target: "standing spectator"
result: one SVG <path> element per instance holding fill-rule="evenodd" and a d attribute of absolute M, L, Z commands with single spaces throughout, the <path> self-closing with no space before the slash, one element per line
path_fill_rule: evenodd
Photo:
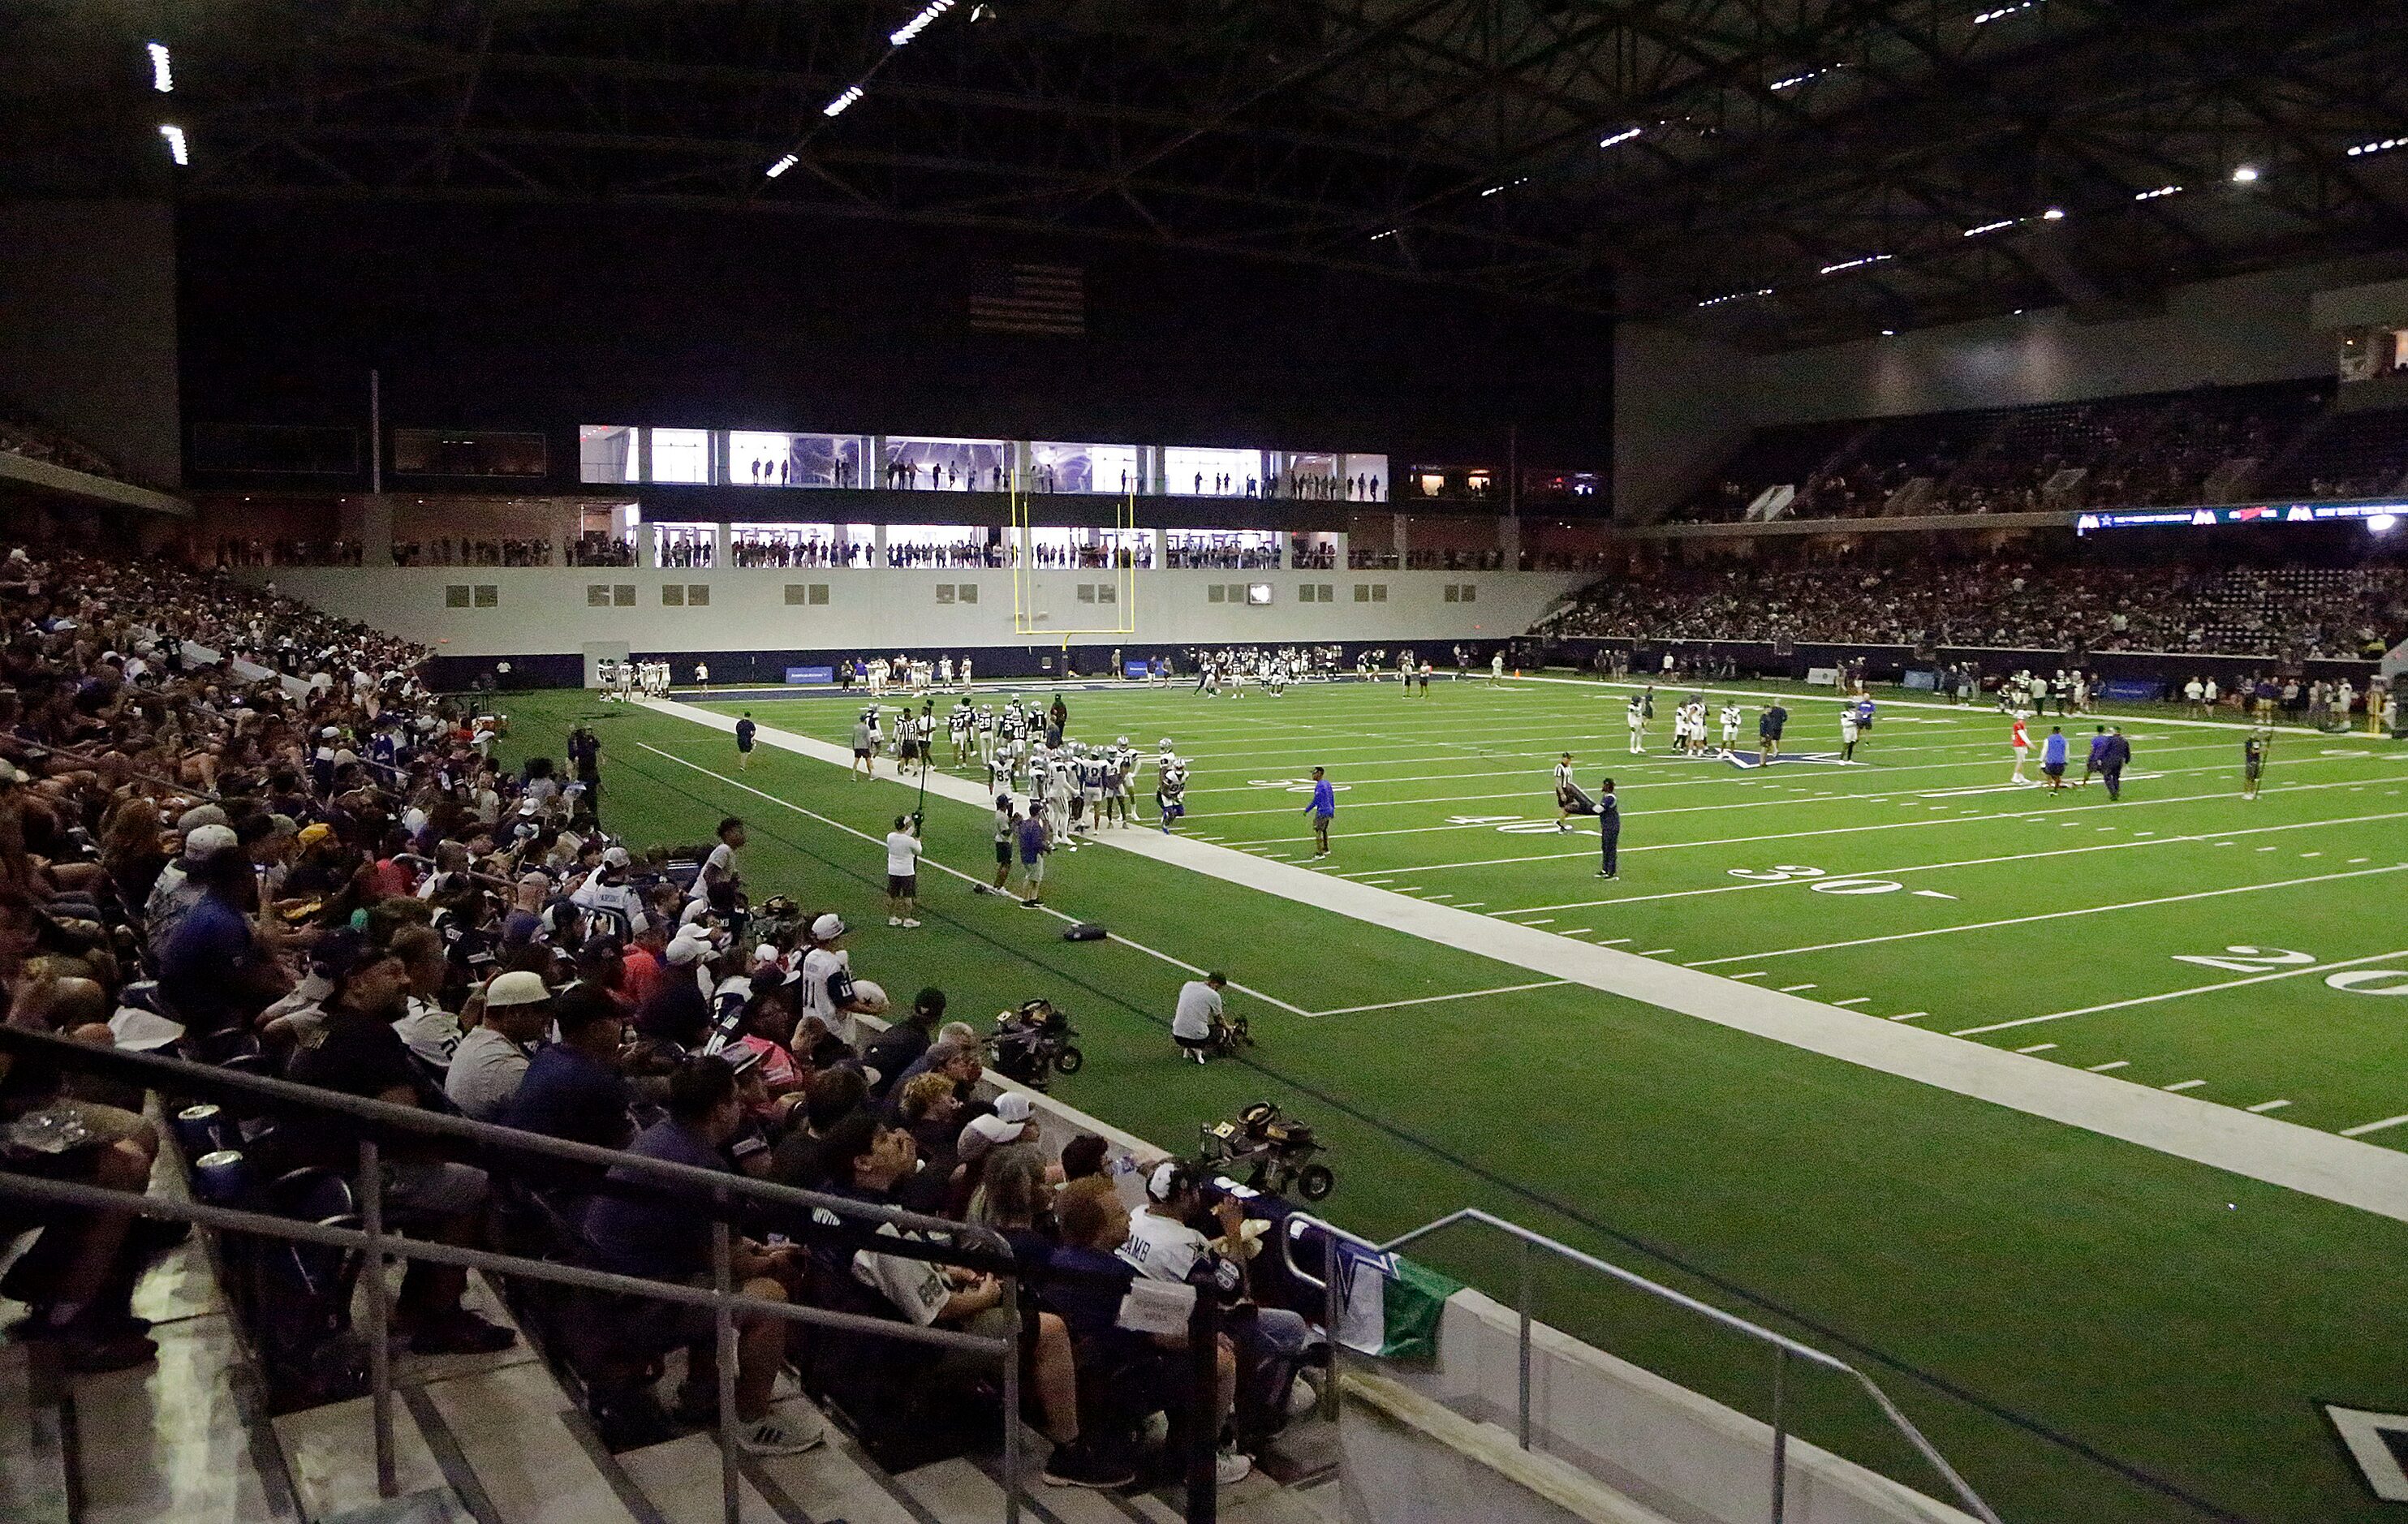
<path fill-rule="evenodd" d="M 1315 858 L 1325 857 L 1330 854 L 1329 833 L 1336 807 L 1333 785 L 1326 779 L 1325 767 L 1315 766 L 1312 770 L 1313 788 L 1311 799 L 1303 812 L 1312 819 L 1316 840 Z"/>

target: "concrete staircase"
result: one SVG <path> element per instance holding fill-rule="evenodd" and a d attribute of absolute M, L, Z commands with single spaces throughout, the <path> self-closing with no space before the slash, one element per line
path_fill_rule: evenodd
<path fill-rule="evenodd" d="M 42 1346 L 0 1342 L 0 1519 L 11 1524 L 720 1524 L 721 1468 L 715 1435 L 702 1431 L 612 1455 L 526 1342 L 497 1356 L 395 1357 L 397 1497 L 378 1496 L 369 1398 L 268 1417 L 257 1381 L 198 1234 L 145 1275 L 135 1309 L 155 1322 L 156 1365 L 106 1375 L 68 1376 L 46 1368 Z M 960 1457 L 891 1475 L 832 1425 L 828 1444 L 800 1456 L 742 1459 L 742 1510 L 747 1524 L 989 1524 L 1005 1517 L 997 1455 Z M 1330 1524 L 1339 1515 L 1332 1427 L 1310 1417 L 1297 1421 L 1255 1475 L 1223 1493 L 1219 1517 L 1232 1524 Z M 1177 1491 L 1121 1495 L 1045 1487 L 1037 1478 L 1044 1444 L 1030 1436 L 1023 1517 L 1039 1524 L 1172 1524 L 1182 1517 Z M 511 1321 L 498 1296 L 473 1280 L 469 1303 L 489 1319 Z M 22 1314 L 22 1307 L 0 1302 L 0 1319 Z"/>

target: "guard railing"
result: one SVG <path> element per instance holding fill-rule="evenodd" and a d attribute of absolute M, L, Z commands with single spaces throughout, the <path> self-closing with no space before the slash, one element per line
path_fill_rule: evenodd
<path fill-rule="evenodd" d="M 1020 1424 L 1020 1281 L 1030 1268 L 1014 1261 L 1009 1242 L 990 1228 L 613 1150 L 158 1055 L 97 1048 L 0 1024 L 0 1052 L 16 1064 L 93 1075 L 178 1098 L 233 1104 L 251 1111 L 304 1117 L 356 1135 L 360 1228 L 350 1229 L 205 1203 L 128 1193 L 11 1171 L 0 1161 L 0 1195 L 69 1207 L 187 1221 L 218 1230 L 358 1252 L 367 1266 L 367 1342 L 378 1489 L 385 1499 L 398 1495 L 389 1340 L 390 1293 L 380 1267 L 385 1258 L 415 1260 L 608 1293 L 708 1308 L 715 1317 L 722 1503 L 726 1524 L 739 1524 L 739 1480 L 735 1393 L 738 1314 L 974 1353 L 999 1361 L 1003 1410 L 1001 1472 L 1008 1524 L 1021 1518 L 1025 1460 Z M 550 1166 L 576 1166 L 580 1189 L 592 1189 L 605 1170 L 669 1190 L 710 1221 L 711 1285 L 703 1289 L 398 1235 L 386 1227 L 381 1161 L 383 1144 L 403 1140 L 419 1145 L 444 1143 Z M 749 1296 L 733 1288 L 731 1219 L 765 1215 L 846 1236 L 875 1233 L 877 1252 L 988 1271 L 1003 1278 L 1008 1327 L 998 1335 L 982 1335 Z M 1215 1513 L 1210 1424 L 1200 1424 L 1201 1441 L 1187 1459 L 1189 1524 L 1211 1524 Z M 1210 1412 L 1212 1371 L 1206 1361 L 1203 1411 Z M 1211 1317 L 1211 1298 L 1198 1298 L 1200 1317 Z"/>
<path fill-rule="evenodd" d="M 1532 1448 L 1531 1380 L 1534 1257 L 1542 1252 L 1693 1314 L 1771 1348 L 1774 1353 L 1770 1427 L 1771 1434 L 1770 1524 L 1784 1524 L 1788 1465 L 1785 1385 L 1792 1360 L 1851 1378 L 1868 1394 L 1886 1420 L 1929 1462 L 1964 1506 L 1987 1524 L 2002 1524 L 1998 1516 L 1876 1383 L 1844 1360 L 1542 1234 L 1475 1208 L 1465 1208 L 1378 1244 L 1306 1214 L 1292 1214 L 1280 1239 L 1287 1268 L 1301 1281 L 1323 1291 L 1334 1363 L 1340 1345 L 1346 1277 L 1339 1271 L 1340 1243 L 1381 1257 L 1464 1223 L 1500 1232 L 1519 1245 L 1517 1442 L 1524 1450 Z M 1321 1275 L 1297 1263 L 1295 1248 L 1300 1227 L 1325 1235 Z M 1334 1378 L 1324 1388 L 1324 1416 L 1335 1418 L 1339 1384 Z"/>

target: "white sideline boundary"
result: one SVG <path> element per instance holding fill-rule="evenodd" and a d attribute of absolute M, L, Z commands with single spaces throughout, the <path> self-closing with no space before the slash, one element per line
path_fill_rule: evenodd
<path fill-rule="evenodd" d="M 1625 997 L 1789 1046 L 2397 1220 L 2408 1221 L 2408 1153 L 2086 1071 L 1680 966 L 1174 835 L 1134 829 L 1092 839 L 1106 846 L 1557 979 Z M 763 725 L 757 743 L 843 769 L 853 761 L 846 748 Z M 643 707 L 721 733 L 733 732 L 735 719 L 670 700 L 637 700 Z M 928 790 L 983 811 L 993 808 L 982 786 L 930 770 Z M 877 781 L 917 788 L 918 782 L 882 775 Z"/>

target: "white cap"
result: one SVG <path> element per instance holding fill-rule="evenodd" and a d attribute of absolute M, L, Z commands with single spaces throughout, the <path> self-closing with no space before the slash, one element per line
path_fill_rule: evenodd
<path fill-rule="evenodd" d="M 1025 1123 L 1032 1119 L 1034 1113 L 1033 1104 L 1028 1096 L 1015 1091 L 1006 1091 L 997 1097 L 995 1104 L 996 1116 L 1015 1124 Z"/>
<path fill-rule="evenodd" d="M 838 915 L 832 912 L 821 914 L 813 922 L 810 929 L 811 935 L 816 939 L 824 942 L 833 940 L 847 933 L 849 929 Z"/>
<path fill-rule="evenodd" d="M 630 855 L 624 847 L 615 846 L 606 849 L 601 858 L 601 865 L 606 868 L 624 868 L 629 866 L 631 862 Z"/>
<path fill-rule="evenodd" d="M 499 974 L 488 984 L 485 993 L 485 1005 L 490 1010 L 539 1003 L 551 999 L 551 992 L 538 974 L 523 970 L 512 970 Z"/>
<path fill-rule="evenodd" d="M 680 966 L 694 963 L 708 957 L 711 949 L 710 942 L 703 936 L 682 932 L 668 943 L 664 955 L 669 964 Z"/>
<path fill-rule="evenodd" d="M 212 856 L 222 851 L 234 849 L 239 843 L 236 833 L 229 826 L 214 823 L 205 823 L 195 827 L 184 835 L 184 851 L 186 856 L 196 862 Z"/>

